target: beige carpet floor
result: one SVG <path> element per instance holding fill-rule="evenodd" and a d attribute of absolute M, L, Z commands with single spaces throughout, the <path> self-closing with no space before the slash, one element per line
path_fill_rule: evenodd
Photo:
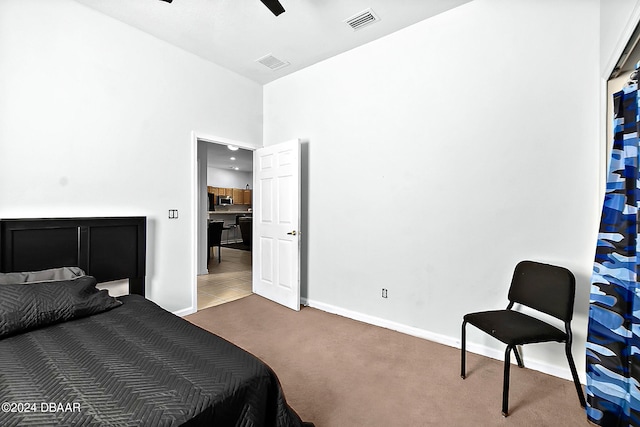
<path fill-rule="evenodd" d="M 580 405 L 572 382 L 513 365 L 511 372 L 510 415 L 505 419 L 501 414 L 502 362 L 468 353 L 466 381 L 460 378 L 460 353 L 457 349 L 306 307 L 298 313 L 254 295 L 235 301 L 203 310 L 185 318 L 189 321 L 230 341 L 259 357 L 275 370 L 282 384 L 287 401 L 303 420 L 315 423 L 316 427 L 365 426 L 369 427 L 418 426 L 590 426 Z M 564 349 L 558 344 L 558 352 Z"/>

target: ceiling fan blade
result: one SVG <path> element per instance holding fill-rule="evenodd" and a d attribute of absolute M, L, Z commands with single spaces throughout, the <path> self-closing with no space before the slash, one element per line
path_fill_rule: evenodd
<path fill-rule="evenodd" d="M 284 12 L 285 12 L 285 10 L 278 0 L 259 0 L 276 16 L 277 16 Z M 170 3 L 174 0 L 160 0 Z"/>
<path fill-rule="evenodd" d="M 259 0 L 276 16 L 277 16 L 284 12 L 285 12 L 285 10 L 278 0 Z"/>
<path fill-rule="evenodd" d="M 277 16 L 284 12 L 285 12 L 285 10 L 278 0 L 259 0 L 276 16 Z M 174 0 L 160 0 L 170 3 Z"/>

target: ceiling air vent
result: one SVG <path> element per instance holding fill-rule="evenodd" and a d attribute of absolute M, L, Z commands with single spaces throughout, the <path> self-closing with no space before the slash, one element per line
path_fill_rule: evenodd
<path fill-rule="evenodd" d="M 271 54 L 267 55 L 256 60 L 256 61 L 273 70 L 277 70 L 284 67 L 289 65 L 291 63 L 282 61 Z"/>
<path fill-rule="evenodd" d="M 366 26 L 376 22 L 380 21 L 380 18 L 369 8 L 351 17 L 344 21 L 352 28 L 355 30 L 358 30 Z"/>

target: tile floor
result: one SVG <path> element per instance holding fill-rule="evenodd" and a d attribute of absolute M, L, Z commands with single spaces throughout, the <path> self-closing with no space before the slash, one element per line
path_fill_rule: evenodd
<path fill-rule="evenodd" d="M 208 265 L 209 275 L 198 275 L 198 289 L 197 300 L 198 310 L 232 301 L 252 294 L 251 256 L 251 252 L 242 250 L 226 248 L 223 246 L 221 254 L 221 262 L 218 264 L 217 248 L 212 249 L 212 255 Z"/>

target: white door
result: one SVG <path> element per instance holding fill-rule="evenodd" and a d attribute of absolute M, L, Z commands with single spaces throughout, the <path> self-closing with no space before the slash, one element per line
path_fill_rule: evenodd
<path fill-rule="evenodd" d="M 300 229 L 300 144 L 299 139 L 254 150 L 253 239 L 252 248 L 254 256 L 253 263 L 253 292 L 297 311 L 300 309 Z"/>

